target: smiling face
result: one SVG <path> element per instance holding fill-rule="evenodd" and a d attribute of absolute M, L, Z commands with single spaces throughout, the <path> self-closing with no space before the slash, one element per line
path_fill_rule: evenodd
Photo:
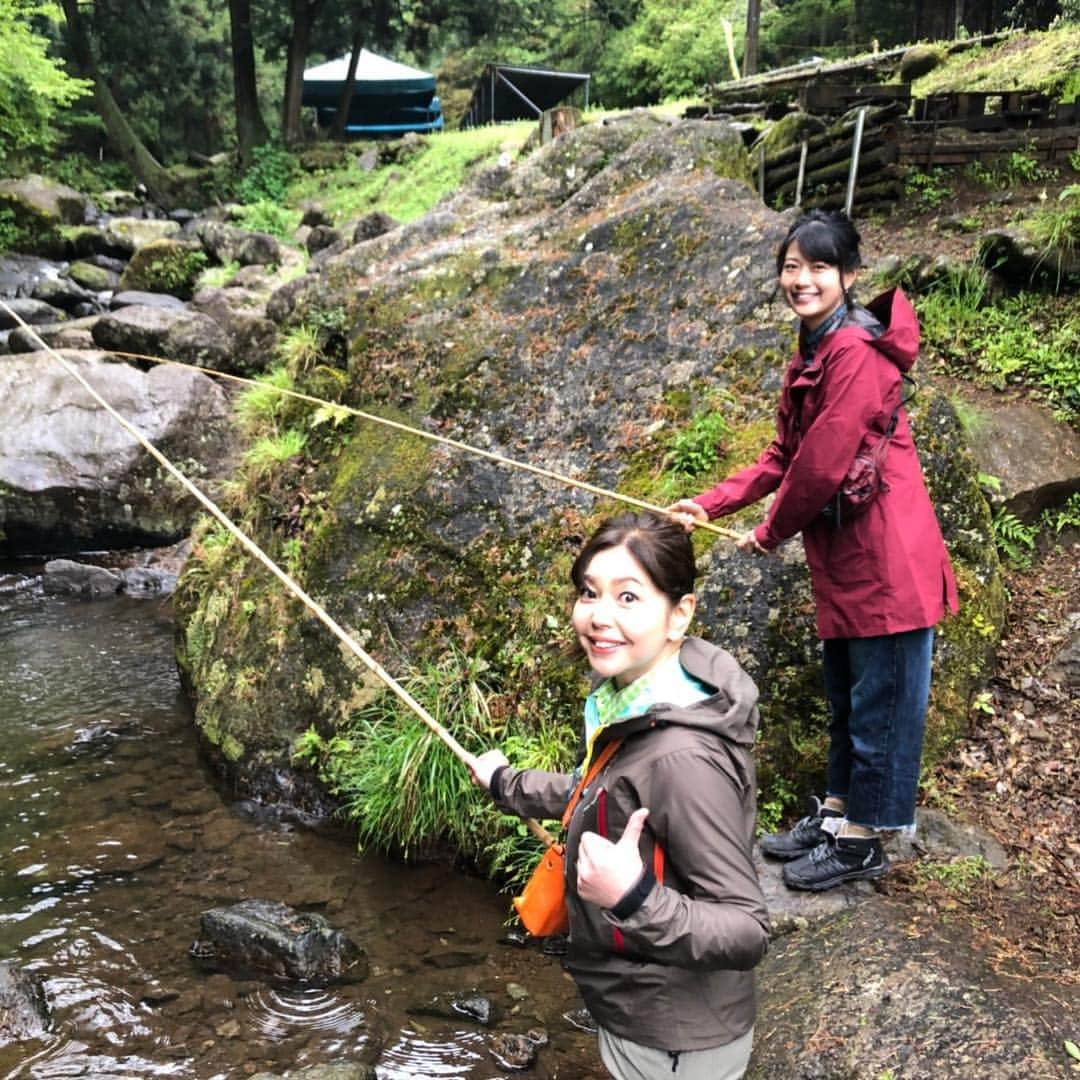
<path fill-rule="evenodd" d="M 676 604 L 657 588 L 641 564 L 624 544 L 597 551 L 585 569 L 573 613 L 573 626 L 593 670 L 601 677 L 613 677 L 620 689 L 654 668 L 678 650 L 693 614 L 695 600 L 692 594 L 686 595 Z"/>
<path fill-rule="evenodd" d="M 806 329 L 812 331 L 831 315 L 844 300 L 846 290 L 850 289 L 856 279 L 853 271 L 842 273 L 838 266 L 805 258 L 797 242 L 793 241 L 785 253 L 780 271 L 780 287 L 788 304 L 799 316 Z"/>

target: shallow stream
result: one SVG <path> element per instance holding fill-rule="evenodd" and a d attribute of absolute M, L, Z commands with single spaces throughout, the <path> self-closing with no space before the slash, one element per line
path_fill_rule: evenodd
<path fill-rule="evenodd" d="M 224 794 L 199 758 L 189 707 L 181 691 L 173 659 L 172 622 L 167 603 L 123 598 L 89 601 L 45 597 L 32 579 L 0 574 L 0 960 L 31 970 L 42 981 L 53 1018 L 48 1037 L 0 1047 L 0 1077 L 239 1077 L 329 1063 L 366 1062 L 381 1080 L 415 1077 L 600 1077 L 593 1039 L 564 1017 L 582 1004 L 557 958 L 504 942 L 507 900 L 488 883 L 439 864 L 402 866 L 374 854 L 358 855 L 348 843 Z M 249 898 L 276 900 L 325 915 L 367 951 L 372 974 L 358 985 L 324 988 L 277 986 L 198 970 L 188 953 L 204 910 Z M 435 995 L 473 990 L 490 997 L 502 1015 L 494 1028 L 409 1013 Z M 493 1035 L 539 1028 L 550 1037 L 528 1073 L 512 1073 L 492 1056 Z"/>

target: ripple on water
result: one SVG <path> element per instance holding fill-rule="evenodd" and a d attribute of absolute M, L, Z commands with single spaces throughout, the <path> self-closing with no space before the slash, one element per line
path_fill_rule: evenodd
<path fill-rule="evenodd" d="M 379 1060 L 378 1073 L 380 1080 L 417 1080 L 422 1077 L 465 1077 L 486 1061 L 484 1037 L 475 1031 L 463 1030 L 448 1032 L 438 1041 L 429 1033 L 405 1028 L 396 1043 L 387 1047 Z"/>
<path fill-rule="evenodd" d="M 246 998 L 250 1026 L 272 1039 L 284 1039 L 300 1031 L 309 1032 L 314 1030 L 341 1035 L 349 1035 L 364 1027 L 367 1015 L 363 1002 L 346 1000 L 327 988 L 280 988 L 262 985 Z"/>

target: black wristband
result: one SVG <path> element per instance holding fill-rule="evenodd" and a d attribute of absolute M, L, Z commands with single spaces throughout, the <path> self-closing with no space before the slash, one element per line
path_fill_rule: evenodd
<path fill-rule="evenodd" d="M 492 774 L 489 784 L 489 793 L 494 801 L 499 802 L 502 794 L 501 787 L 502 776 L 509 767 L 508 765 L 500 765 Z"/>
<path fill-rule="evenodd" d="M 645 867 L 641 876 L 636 884 L 628 890 L 618 902 L 609 909 L 612 916 L 619 920 L 627 919 L 640 908 L 651 891 L 656 882 L 655 876 L 651 868 Z"/>

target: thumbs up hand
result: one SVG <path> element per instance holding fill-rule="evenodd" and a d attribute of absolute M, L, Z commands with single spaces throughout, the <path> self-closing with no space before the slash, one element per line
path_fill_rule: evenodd
<path fill-rule="evenodd" d="M 632 814 L 620 839 L 615 843 L 592 832 L 582 833 L 577 860 L 577 887 L 579 896 L 584 900 L 605 908 L 613 907 L 638 882 L 643 872 L 643 865 L 638 849 L 638 842 L 649 812 L 647 808 L 640 808 Z"/>

